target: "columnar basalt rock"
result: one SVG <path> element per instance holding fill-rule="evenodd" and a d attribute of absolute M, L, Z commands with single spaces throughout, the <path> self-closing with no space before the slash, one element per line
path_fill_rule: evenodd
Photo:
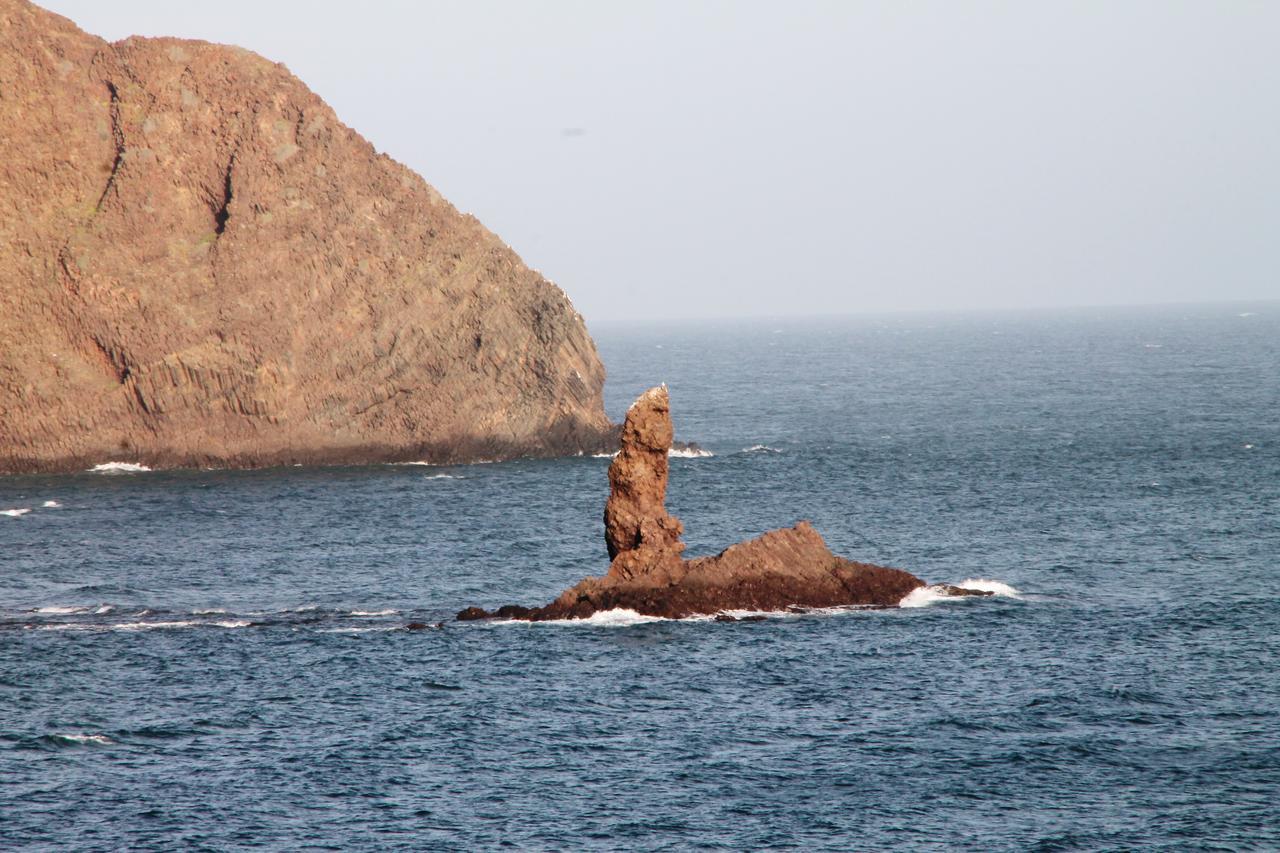
<path fill-rule="evenodd" d="M 855 605 L 892 607 L 925 582 L 906 571 L 847 560 L 833 554 L 817 531 L 807 521 L 732 546 L 717 555 L 687 560 L 683 558 L 682 524 L 665 510 L 669 450 L 672 438 L 668 391 L 664 386 L 647 390 L 629 410 L 620 436 L 621 448 L 609 471 L 611 490 L 605 512 L 605 539 L 612 562 L 604 577 L 585 579 L 545 607 L 529 608 L 510 604 L 492 613 L 473 606 L 457 614 L 462 621 L 492 617 L 539 620 L 588 617 L 597 612 L 625 607 L 643 614 L 671 618 L 717 614 L 734 610 L 763 611 Z"/>
<path fill-rule="evenodd" d="M 240 48 L 167 38 L 131 38 L 111 44 L 24 0 L 0 0 L 0 473 L 76 470 L 111 459 L 163 466 L 222 466 L 424 460 L 442 462 L 601 451 L 613 433 L 603 410 L 603 368 L 582 319 L 562 293 L 474 218 L 455 209 L 418 175 L 374 149 L 284 67 Z"/>

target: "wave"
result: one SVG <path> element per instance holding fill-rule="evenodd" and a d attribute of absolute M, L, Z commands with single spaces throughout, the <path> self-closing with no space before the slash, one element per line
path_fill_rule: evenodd
<path fill-rule="evenodd" d="M 783 452 L 779 449 L 762 444 L 758 444 L 749 447 L 743 448 L 741 452 L 744 453 L 764 453 L 779 454 Z"/>
<path fill-rule="evenodd" d="M 31 512 L 30 508 L 16 508 L 14 509 L 0 510 L 0 515 L 2 515 L 16 518 Z"/>
<path fill-rule="evenodd" d="M 935 586 L 927 586 L 914 589 L 900 601 L 899 608 L 916 608 L 927 607 L 939 602 L 971 600 L 973 597 L 949 595 L 943 588 Z M 1013 587 L 1000 581 L 979 578 L 975 579 L 971 578 L 954 585 L 963 589 L 990 592 L 995 596 L 1017 599 L 1022 599 L 1020 592 Z"/>
<path fill-rule="evenodd" d="M 501 620 L 491 623 L 497 625 L 544 625 L 586 627 L 625 627 L 656 622 L 679 621 L 653 616 L 645 615 L 631 609 L 618 608 L 610 610 L 597 612 L 586 618 L 580 619 L 563 619 L 534 622 L 523 620 Z M 694 619 L 705 620 L 712 617 L 694 617 Z"/>
<path fill-rule="evenodd" d="M 121 631 L 130 632 L 198 627 L 211 627 L 225 629 L 232 629 L 249 627 L 254 623 L 244 620 L 204 621 L 187 620 L 171 620 L 167 621 L 110 623 L 106 624 L 98 623 L 76 622 L 49 624 L 35 626 L 38 630 L 51 631 Z"/>
<path fill-rule="evenodd" d="M 47 500 L 42 503 L 42 508 L 60 508 L 62 505 L 58 502 L 54 500 Z"/>
<path fill-rule="evenodd" d="M 465 477 L 458 475 L 454 475 L 442 473 L 434 474 L 425 476 L 424 479 L 431 480 L 445 479 L 452 480 L 465 479 Z"/>
<path fill-rule="evenodd" d="M 1003 582 L 990 579 L 979 578 L 971 579 L 962 580 L 957 586 L 971 590 L 992 592 L 995 596 L 1021 599 L 1022 595 L 1017 589 Z"/>
<path fill-rule="evenodd" d="M 60 745 L 81 745 L 85 744 L 110 745 L 116 743 L 108 737 L 100 734 L 68 733 L 57 733 L 47 736 L 49 742 Z"/>
<path fill-rule="evenodd" d="M 400 612 L 396 609 L 385 609 L 376 611 L 369 611 L 355 610 L 351 611 L 349 615 L 356 617 L 368 617 L 391 616 Z"/>
<path fill-rule="evenodd" d="M 65 615 L 88 612 L 91 608 L 90 606 L 76 606 L 52 605 L 34 609 L 32 612 L 40 614 L 57 615 Z"/>
<path fill-rule="evenodd" d="M 714 457 L 714 453 L 708 450 L 698 447 L 688 447 L 686 448 L 670 448 L 668 451 L 668 458 L 707 458 Z M 617 452 L 604 452 L 591 454 L 591 458 L 602 459 L 611 459 L 617 457 Z"/>
<path fill-rule="evenodd" d="M 91 473 L 110 474 L 137 473 L 150 471 L 153 469 L 139 463 L 121 462 L 108 462 L 96 465 L 87 471 Z"/>

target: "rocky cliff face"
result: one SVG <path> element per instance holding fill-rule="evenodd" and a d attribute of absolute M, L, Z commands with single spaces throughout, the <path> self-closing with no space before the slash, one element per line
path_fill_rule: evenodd
<path fill-rule="evenodd" d="M 586 618 L 597 612 L 620 608 L 668 618 L 716 614 L 729 618 L 723 611 L 771 611 L 853 605 L 892 607 L 925 582 L 905 571 L 847 560 L 832 554 L 819 533 L 807 521 L 733 546 L 715 556 L 683 560 L 682 523 L 667 514 L 664 505 L 672 431 L 667 388 L 647 390 L 630 409 L 621 433 L 621 448 L 608 472 L 612 490 L 605 512 L 606 542 L 612 561 L 604 577 L 585 579 L 545 607 L 531 608 L 509 605 L 493 613 L 472 607 L 458 614 L 459 620 L 499 617 L 535 620 Z M 965 595 L 976 593 L 950 587 L 937 587 L 939 593 Z"/>
<path fill-rule="evenodd" d="M 131 38 L 112 45 L 23 0 L 0 1 L 0 472 L 68 470 L 116 458 L 162 466 L 243 465 L 420 459 L 450 461 L 597 449 L 609 432 L 602 402 L 604 371 L 582 320 L 561 291 L 531 269 L 474 218 L 461 214 L 412 171 L 378 153 L 283 67 L 239 48 L 170 39 Z"/>

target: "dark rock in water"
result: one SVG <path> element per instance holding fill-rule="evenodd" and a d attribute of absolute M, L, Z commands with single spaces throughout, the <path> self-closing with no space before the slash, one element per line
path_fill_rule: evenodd
<path fill-rule="evenodd" d="M 982 590 L 970 589 L 948 584 L 938 584 L 932 586 L 931 589 L 949 596 L 959 597 L 974 596 L 992 596 L 995 592 L 988 590 Z"/>
<path fill-rule="evenodd" d="M 722 613 L 715 616 L 714 621 L 719 622 L 739 622 L 738 618 L 729 614 Z"/>
<path fill-rule="evenodd" d="M 663 386 L 646 391 L 629 409 L 621 434 L 621 449 L 608 470 L 611 492 L 604 514 L 606 544 L 612 563 L 604 577 L 587 578 L 542 608 L 503 607 L 494 615 L 531 620 L 586 618 L 597 612 L 623 608 L 654 616 L 676 618 L 700 614 L 722 614 L 727 610 L 770 611 L 852 605 L 893 606 L 925 582 L 905 571 L 847 560 L 832 554 L 819 533 L 806 521 L 732 546 L 717 555 L 687 560 L 682 557 L 682 523 L 667 513 L 664 506 L 672 432 L 667 388 Z M 491 615 L 477 607 L 459 612 L 458 619 L 483 619 Z"/>
<path fill-rule="evenodd" d="M 492 618 L 492 614 L 482 608 L 473 606 L 460 611 L 456 616 L 457 621 L 467 621 Z"/>

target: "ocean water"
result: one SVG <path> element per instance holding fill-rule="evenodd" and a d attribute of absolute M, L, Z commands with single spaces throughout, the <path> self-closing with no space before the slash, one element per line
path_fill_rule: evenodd
<path fill-rule="evenodd" d="M 406 622 L 443 622 L 464 605 L 538 604 L 606 565 L 601 526 L 607 459 L 582 458 L 441 468 L 414 466 L 165 473 L 112 469 L 73 476 L 0 478 L 0 770 L 0 850 L 818 849 L 1089 850 L 1280 849 L 1280 304 L 959 316 L 913 316 L 594 328 L 610 377 L 607 403 L 614 418 L 648 384 L 669 383 L 678 437 L 702 443 L 714 456 L 673 460 L 669 508 L 685 521 L 692 555 L 807 518 L 840 554 L 906 568 L 928 580 L 986 585 L 1002 594 L 884 611 L 827 612 L 732 624 L 642 620 L 620 613 L 578 624 L 458 624 L 407 632 Z"/>

